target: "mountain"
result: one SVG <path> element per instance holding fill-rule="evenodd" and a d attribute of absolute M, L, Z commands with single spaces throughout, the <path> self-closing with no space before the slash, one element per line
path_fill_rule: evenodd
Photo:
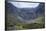
<path fill-rule="evenodd" d="M 7 11 L 6 12 L 10 14 L 13 14 L 14 15 L 17 11 L 18 10 L 17 7 L 13 6 L 11 3 L 5 2 L 6 5 L 5 6 Z"/>
<path fill-rule="evenodd" d="M 22 8 L 20 13 L 19 16 L 26 20 L 34 19 L 36 17 L 35 13 L 36 9 L 32 8 Z"/>
<path fill-rule="evenodd" d="M 43 16 L 41 15 L 45 16 L 45 4 L 44 3 L 40 3 L 38 7 L 35 9 L 37 9 L 36 13 L 38 17 L 40 15 Z"/>
<path fill-rule="evenodd" d="M 13 5 L 10 3 L 6 2 L 6 7 L 7 13 L 18 16 L 22 18 L 24 20 L 29 20 L 37 18 L 38 16 L 42 16 L 44 12 L 44 4 L 41 4 L 41 2 L 37 8 L 18 8 Z M 21 20 L 21 19 L 20 18 L 20 20 Z"/>

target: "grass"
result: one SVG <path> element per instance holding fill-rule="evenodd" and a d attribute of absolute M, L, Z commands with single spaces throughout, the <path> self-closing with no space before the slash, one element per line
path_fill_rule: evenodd
<path fill-rule="evenodd" d="M 36 22 L 29 24 L 23 24 L 19 23 L 15 26 L 18 26 L 15 28 L 22 29 L 33 29 L 44 28 L 45 26 L 45 25 L 44 21 L 45 23 L 44 19 L 45 21 L 44 17 L 38 17 L 36 20 Z"/>
<path fill-rule="evenodd" d="M 36 18 L 34 23 L 26 24 L 19 23 L 20 21 L 19 22 L 15 21 L 14 23 L 15 17 L 10 17 L 12 16 L 8 17 L 9 19 L 7 21 L 7 27 L 13 27 L 15 26 L 17 30 L 29 29 L 35 29 L 44 28 L 45 26 L 45 18 L 41 16 L 41 17 Z M 8 29 L 9 28 L 7 28 L 7 29 Z"/>

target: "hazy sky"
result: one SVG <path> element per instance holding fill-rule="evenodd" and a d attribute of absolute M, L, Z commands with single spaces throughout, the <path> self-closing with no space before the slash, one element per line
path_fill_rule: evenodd
<path fill-rule="evenodd" d="M 31 3 L 19 2 L 9 2 L 18 8 L 34 8 L 38 6 L 40 4 L 38 3 Z"/>

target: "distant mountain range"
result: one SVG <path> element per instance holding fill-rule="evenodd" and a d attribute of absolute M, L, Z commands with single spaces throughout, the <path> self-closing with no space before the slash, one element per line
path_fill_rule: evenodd
<path fill-rule="evenodd" d="M 22 19 L 27 20 L 34 19 L 38 17 L 39 16 L 45 15 L 44 14 L 44 10 L 45 12 L 44 7 L 45 9 L 44 4 L 45 3 L 40 3 L 38 7 L 36 8 L 18 8 L 14 6 L 10 3 L 6 2 L 6 10 L 8 14 L 17 15 L 15 16 L 20 16 Z"/>

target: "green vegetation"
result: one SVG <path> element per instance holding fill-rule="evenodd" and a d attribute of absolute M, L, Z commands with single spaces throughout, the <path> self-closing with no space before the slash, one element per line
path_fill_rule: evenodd
<path fill-rule="evenodd" d="M 32 24 L 20 24 L 16 25 L 16 28 L 19 29 L 33 29 L 44 28 L 44 24 L 34 23 L 30 23 Z"/>
<path fill-rule="evenodd" d="M 45 18 L 41 16 L 41 17 L 36 18 L 35 20 L 37 20 L 34 23 L 30 23 L 30 24 L 22 24 L 19 20 L 18 21 L 16 21 L 16 18 L 12 16 L 9 17 L 7 17 L 8 19 L 7 19 L 7 27 L 14 27 L 15 29 L 17 29 L 17 30 L 22 30 L 22 29 L 39 29 L 39 28 L 44 28 L 45 27 Z M 9 28 L 6 28 L 9 29 Z M 18 22 L 19 21 L 19 22 Z M 15 26 L 15 27 L 14 26 Z"/>

